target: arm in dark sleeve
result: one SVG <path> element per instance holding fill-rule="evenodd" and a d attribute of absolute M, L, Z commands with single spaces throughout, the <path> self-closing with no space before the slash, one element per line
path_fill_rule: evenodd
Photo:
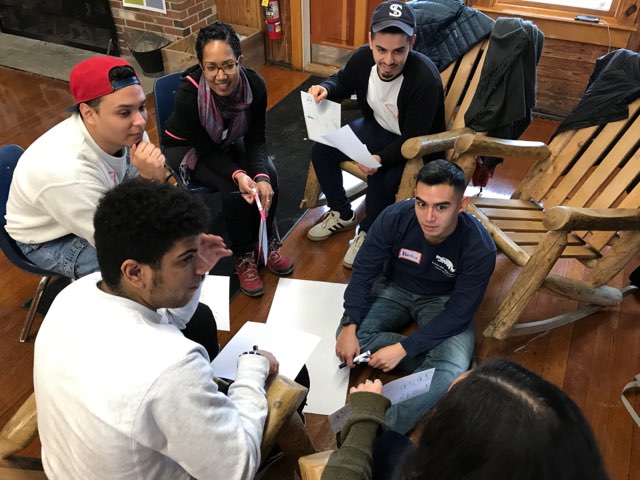
<path fill-rule="evenodd" d="M 385 262 L 390 256 L 393 240 L 393 235 L 397 230 L 393 216 L 383 211 L 370 228 L 365 240 L 355 260 L 351 277 L 344 294 L 344 311 L 358 326 L 361 321 L 361 313 L 365 306 L 374 281 L 378 278 L 383 269 Z"/>
<path fill-rule="evenodd" d="M 467 328 L 482 300 L 485 291 L 495 266 L 495 252 L 479 258 L 462 272 L 456 280 L 455 287 L 441 312 L 425 325 L 415 332 L 400 342 L 410 358 L 431 349 L 449 337 L 459 334 Z"/>
<path fill-rule="evenodd" d="M 381 158 L 383 166 L 407 161 L 401 154 L 401 147 L 406 140 L 414 137 L 439 132 L 444 128 L 444 94 L 440 78 L 432 75 L 422 77 L 418 82 L 413 78 L 411 89 L 407 91 L 399 108 L 404 109 L 400 112 L 401 118 L 401 135 L 394 141 L 385 146 L 378 154 Z"/>
<path fill-rule="evenodd" d="M 183 85 L 176 93 L 173 112 L 167 121 L 166 130 L 175 136 L 184 140 L 184 144 L 195 148 L 199 162 L 206 163 L 208 169 L 221 176 L 226 176 L 230 177 L 232 173 L 240 168 L 230 156 L 223 151 L 220 145 L 214 142 L 200 122 L 197 101 L 197 90 L 187 90 L 194 87 Z M 162 136 L 163 142 L 167 135 L 163 132 Z"/>
<path fill-rule="evenodd" d="M 372 478 L 373 460 L 372 456 L 373 444 L 379 433 L 385 427 L 385 414 L 390 405 L 390 401 L 384 396 L 369 392 L 356 392 L 350 395 L 350 400 L 353 410 L 345 426 L 340 435 L 342 442 L 339 448 L 332 453 L 323 471 L 321 479 L 325 480 L 360 480 L 364 478 Z"/>
<path fill-rule="evenodd" d="M 362 53 L 360 48 L 354 52 L 347 62 L 344 67 L 319 85 L 327 89 L 328 94 L 327 99 L 338 102 L 351 97 L 356 91 L 356 87 L 359 76 L 359 67 L 362 62 Z"/>
<path fill-rule="evenodd" d="M 258 174 L 267 174 L 266 120 L 267 102 L 267 92 L 266 85 L 263 78 L 256 73 L 250 76 L 253 93 L 253 101 L 250 111 L 249 127 L 247 132 L 244 137 L 244 141 L 249 164 L 250 174 L 253 177 Z"/>

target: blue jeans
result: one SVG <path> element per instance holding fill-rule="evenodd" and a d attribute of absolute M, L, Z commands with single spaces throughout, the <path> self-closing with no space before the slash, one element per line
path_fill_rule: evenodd
<path fill-rule="evenodd" d="M 311 148 L 311 158 L 317 177 L 330 209 L 345 215 L 351 212 L 351 206 L 343 186 L 342 171 L 339 164 L 349 158 L 338 149 L 316 142 Z M 397 164 L 382 165 L 375 174 L 368 177 L 367 193 L 365 203 L 366 216 L 360 223 L 360 230 L 366 232 L 380 213 L 388 206 L 394 203 L 396 194 L 399 187 L 406 161 Z M 375 154 L 392 142 L 398 140 L 399 136 L 384 129 L 373 119 L 358 118 L 349 124 L 358 139 L 366 145 L 371 153 Z"/>
<path fill-rule="evenodd" d="M 398 333 L 416 322 L 419 327 L 425 325 L 441 311 L 449 296 L 429 296 L 412 293 L 397 286 L 385 278 L 376 281 L 368 300 L 368 309 L 357 329 L 357 336 L 361 351 L 370 350 L 374 352 L 382 348 L 402 341 L 406 336 Z M 435 368 L 430 390 L 426 393 L 391 406 L 386 414 L 387 427 L 404 434 L 413 428 L 421 417 L 445 394 L 454 379 L 469 368 L 474 350 L 474 331 L 472 322 L 464 331 L 445 340 L 430 350 L 411 359 L 404 358 L 396 368 L 413 372 Z"/>
<path fill-rule="evenodd" d="M 44 269 L 73 279 L 77 279 L 99 270 L 96 251 L 94 247 L 85 239 L 72 235 L 68 235 L 61 238 L 38 244 L 25 244 L 16 242 L 26 257 L 30 259 L 36 265 Z"/>

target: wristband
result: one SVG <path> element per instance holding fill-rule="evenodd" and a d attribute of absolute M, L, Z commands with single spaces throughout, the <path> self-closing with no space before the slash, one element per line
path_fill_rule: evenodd
<path fill-rule="evenodd" d="M 239 169 L 233 172 L 231 176 L 233 182 L 237 185 L 238 185 L 238 183 L 235 178 L 237 174 L 242 173 L 244 173 L 246 176 L 246 171 Z"/>
<path fill-rule="evenodd" d="M 270 179 L 269 175 L 261 173 L 254 176 L 254 181 L 257 182 L 266 181 L 270 183 Z"/>

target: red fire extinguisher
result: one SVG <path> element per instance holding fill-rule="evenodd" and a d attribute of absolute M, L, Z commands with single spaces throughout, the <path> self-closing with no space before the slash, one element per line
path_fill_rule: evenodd
<path fill-rule="evenodd" d="M 280 19 L 279 10 L 278 0 L 269 0 L 266 9 L 266 16 L 267 32 L 269 40 L 277 40 L 282 38 L 282 27 Z"/>

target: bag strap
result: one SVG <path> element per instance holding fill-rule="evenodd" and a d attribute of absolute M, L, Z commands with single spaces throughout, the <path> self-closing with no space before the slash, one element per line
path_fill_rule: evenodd
<path fill-rule="evenodd" d="M 630 403 L 625 396 L 625 393 L 632 389 L 636 388 L 640 388 L 640 373 L 635 376 L 635 380 L 628 383 L 624 386 L 621 394 L 621 398 L 622 402 L 629 413 L 637 425 L 640 427 L 640 417 L 633 407 Z"/>

